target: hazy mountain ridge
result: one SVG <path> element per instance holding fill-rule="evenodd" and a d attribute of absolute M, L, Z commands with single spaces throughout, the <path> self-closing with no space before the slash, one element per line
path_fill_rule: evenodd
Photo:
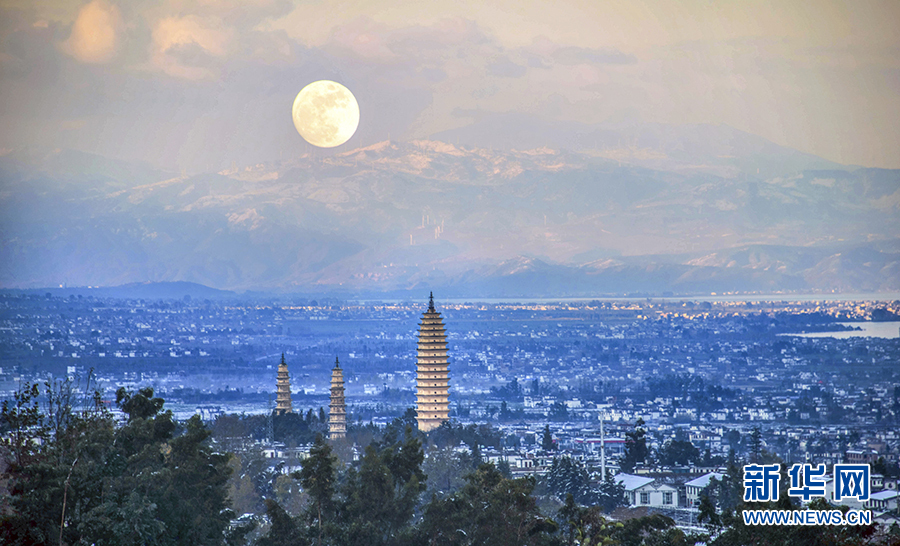
<path fill-rule="evenodd" d="M 728 178 L 702 171 L 658 170 L 586 154 L 553 150 L 508 151 L 466 147 L 431 141 L 387 142 L 356 150 L 192 176 L 165 173 L 72 153 L 79 160 L 66 163 L 63 152 L 30 159 L 12 154 L 0 158 L 3 258 L 0 280 L 3 286 L 114 285 L 145 281 L 189 281 L 224 289 L 341 290 L 388 291 L 438 285 L 454 292 L 515 295 L 756 290 L 895 290 L 900 288 L 900 214 L 900 171 L 852 168 L 787 172 L 765 177 L 751 172 Z"/>
<path fill-rule="evenodd" d="M 759 174 L 765 177 L 808 169 L 839 168 L 845 167 L 816 156 L 778 145 L 761 137 L 723 125 L 700 124 L 674 125 L 658 123 L 644 123 L 633 120 L 595 124 L 543 119 L 530 115 L 515 113 L 492 113 L 478 116 L 472 124 L 434 134 L 431 139 L 477 147 L 490 147 L 506 150 L 545 147 L 585 152 L 609 159 L 656 169 L 680 172 L 702 172 L 730 178 L 747 173 Z"/>

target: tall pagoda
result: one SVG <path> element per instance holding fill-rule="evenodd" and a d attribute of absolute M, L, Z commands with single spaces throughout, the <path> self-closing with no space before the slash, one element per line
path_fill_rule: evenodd
<path fill-rule="evenodd" d="M 429 307 L 422 317 L 422 321 L 419 325 L 417 351 L 417 420 L 419 430 L 426 432 L 438 427 L 443 422 L 449 420 L 449 405 L 448 392 L 449 384 L 446 334 L 440 313 L 436 312 L 432 292 L 429 299 Z"/>
<path fill-rule="evenodd" d="M 332 369 L 331 388 L 331 395 L 329 411 L 329 419 L 328 423 L 330 440 L 334 440 L 345 437 L 346 433 L 346 408 L 344 392 L 344 381 L 341 367 L 340 367 L 338 358 L 336 358 L 334 368 Z"/>
<path fill-rule="evenodd" d="M 282 352 L 281 361 L 278 367 L 276 389 L 276 407 L 275 412 L 278 414 L 292 413 L 292 407 L 290 383 L 290 379 L 288 370 L 284 355 Z"/>

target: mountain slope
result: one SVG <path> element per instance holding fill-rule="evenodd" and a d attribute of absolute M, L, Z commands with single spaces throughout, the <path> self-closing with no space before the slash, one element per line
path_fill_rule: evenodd
<path fill-rule="evenodd" d="M 849 168 L 785 171 L 771 177 L 740 171 L 740 176 L 720 176 L 701 169 L 658 170 L 587 154 L 553 150 L 505 151 L 455 146 L 434 140 L 405 143 L 386 142 L 347 152 L 186 177 L 68 153 L 0 157 L 0 286 L 9 287 L 68 285 L 113 285 L 149 281 L 189 281 L 224 289 L 343 290 L 387 291 L 439 285 L 460 293 L 566 294 L 756 290 L 898 290 L 897 258 L 900 227 L 900 171 Z"/>

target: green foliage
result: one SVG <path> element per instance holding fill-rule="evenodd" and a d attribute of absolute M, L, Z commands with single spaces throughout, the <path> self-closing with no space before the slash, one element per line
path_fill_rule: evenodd
<path fill-rule="evenodd" d="M 0 429 L 5 435 L 0 441 L 0 445 L 11 453 L 11 460 L 15 467 L 22 468 L 32 461 L 40 450 L 40 446 L 46 438 L 48 430 L 39 407 L 38 398 L 40 394 L 39 387 L 36 383 L 24 387 L 14 393 L 13 404 L 8 400 L 4 400 L 0 412 Z"/>
<path fill-rule="evenodd" d="M 892 461 L 890 462 L 886 461 L 884 457 L 880 457 L 872 463 L 872 471 L 876 473 L 881 474 L 887 478 L 897 477 L 900 476 L 900 465 L 897 463 Z"/>
<path fill-rule="evenodd" d="M 342 493 L 344 501 L 340 511 L 340 528 L 344 544 L 369 544 L 375 546 L 401 543 L 408 522 L 412 516 L 421 494 L 425 489 L 426 476 L 421 470 L 424 454 L 419 440 L 408 428 L 406 438 L 395 443 L 371 444 L 367 447 L 358 471 L 352 469 L 348 472 Z"/>
<path fill-rule="evenodd" d="M 646 442 L 645 436 L 646 432 L 643 427 L 644 423 L 643 419 L 639 418 L 632 431 L 626 433 L 625 450 L 620 466 L 623 472 L 632 472 L 637 465 L 647 462 L 649 451 Z"/>
<path fill-rule="evenodd" d="M 569 418 L 568 409 L 565 403 L 559 402 L 555 402 L 551 407 L 548 413 L 548 419 L 552 421 L 558 421 L 563 422 L 568 421 Z"/>
<path fill-rule="evenodd" d="M 665 466 L 686 465 L 699 462 L 700 458 L 700 452 L 689 440 L 674 440 L 666 443 L 663 447 L 658 450 L 657 459 L 659 464 Z"/>
<path fill-rule="evenodd" d="M 301 470 L 292 476 L 299 480 L 300 484 L 310 497 L 310 505 L 307 511 L 307 519 L 310 525 L 317 528 L 317 543 L 321 545 L 326 519 L 333 519 L 336 472 L 336 459 L 332 454 L 331 448 L 320 434 L 311 449 L 309 457 L 302 462 Z"/>
<path fill-rule="evenodd" d="M 324 413 L 324 408 L 319 407 L 318 412 L 309 409 L 304 416 L 303 412 L 278 414 L 276 411 L 272 416 L 272 428 L 275 441 L 291 444 L 299 444 L 312 443 L 317 435 L 327 433 L 327 417 Z"/>
<path fill-rule="evenodd" d="M 11 429 L 11 450 L 27 446 L 5 471 L 10 481 L 9 509 L 0 519 L 0 543 L 13 545 L 54 543 L 110 545 L 221 544 L 230 518 L 225 491 L 230 470 L 227 455 L 212 452 L 208 445 L 209 434 L 197 416 L 187 422 L 180 435 L 170 412 L 161 412 L 163 404 L 148 388 L 133 394 L 120 390 L 116 398 L 129 418 L 125 426 L 117 427 L 111 413 L 100 405 L 96 393 L 82 404 L 85 409 L 76 412 L 71 384 L 65 382 L 47 386 L 47 407 L 42 411 L 36 404 L 34 385 L 27 385 L 14 399 L 16 406 L 4 405 L 1 418 Z"/>
<path fill-rule="evenodd" d="M 132 393 L 121 386 L 116 392 L 116 403 L 124 413 L 128 415 L 130 421 L 137 419 L 147 419 L 157 414 L 162 408 L 164 404 L 163 399 L 153 396 L 154 392 L 153 388 L 148 387 L 140 389 L 137 393 Z"/>
<path fill-rule="evenodd" d="M 556 523 L 541 516 L 537 508 L 535 499 L 531 494 L 534 488 L 534 480 L 529 478 L 507 479 L 491 464 L 484 464 L 466 478 L 467 483 L 458 493 L 443 499 L 433 499 L 425 508 L 424 517 L 418 532 L 421 544 L 443 546 L 477 544 L 489 544 L 493 546 L 518 546 L 548 544 L 557 529 Z"/>
<path fill-rule="evenodd" d="M 462 442 L 471 448 L 476 444 L 501 449 L 503 445 L 503 434 L 498 430 L 487 424 L 478 425 L 472 424 L 466 426 L 450 421 L 446 421 L 437 428 L 428 433 L 428 439 L 430 443 L 439 448 L 456 447 Z"/>
<path fill-rule="evenodd" d="M 599 546 L 603 545 L 632 546 L 686 546 L 695 543 L 700 537 L 689 537 L 675 527 L 674 521 L 667 517 L 658 514 L 626 520 L 622 522 L 613 522 L 605 519 L 601 514 L 598 506 L 588 507 L 581 507 L 575 504 L 570 495 L 557 515 L 564 523 L 562 528 L 564 544 L 568 546 Z"/>
<path fill-rule="evenodd" d="M 267 500 L 266 510 L 272 524 L 261 544 L 318 544 L 349 545 L 364 544 L 378 546 L 407 544 L 413 530 L 409 524 L 425 486 L 426 475 L 421 470 L 424 456 L 418 434 L 408 427 L 400 437 L 393 431 L 387 431 L 384 440 L 370 443 L 357 467 L 339 473 L 338 464 L 330 446 L 320 436 L 315 442 L 308 458 L 302 462 L 300 471 L 293 474 L 309 497 L 307 508 L 299 518 L 293 519 L 276 503 Z"/>
<path fill-rule="evenodd" d="M 506 400 L 502 400 L 498 416 L 498 419 L 503 422 L 515 421 L 518 420 L 520 421 L 524 419 L 525 415 L 523 410 L 511 410 Z"/>
<path fill-rule="evenodd" d="M 439 449 L 435 448 L 429 451 L 428 457 L 424 460 L 423 471 L 428 477 L 429 488 L 434 496 L 443 497 L 453 493 L 465 484 L 464 478 L 471 470 L 471 460 L 467 457 L 461 457 L 454 448 L 446 447 Z"/>
<path fill-rule="evenodd" d="M 685 546 L 694 544 L 701 539 L 696 536 L 686 536 L 680 529 L 676 528 L 674 520 L 659 514 L 630 519 L 623 522 L 622 526 L 614 530 L 611 535 L 617 545 L 624 546 Z"/>
<path fill-rule="evenodd" d="M 611 473 L 607 473 L 606 477 L 600 484 L 596 493 L 595 502 L 596 506 L 606 513 L 610 513 L 618 507 L 628 505 L 628 501 L 625 495 L 625 486 L 614 479 Z"/>
<path fill-rule="evenodd" d="M 705 493 L 700 495 L 700 501 L 698 518 L 698 522 L 705 525 L 709 529 L 711 535 L 720 525 L 721 521 L 717 512 L 715 504 L 707 493 Z"/>
<path fill-rule="evenodd" d="M 556 447 L 554 442 L 552 436 L 549 425 L 545 425 L 542 437 L 542 443 L 541 443 L 543 451 L 553 451 Z"/>
<path fill-rule="evenodd" d="M 561 522 L 562 537 L 566 546 L 590 546 L 613 545 L 618 543 L 612 536 L 617 530 L 623 527 L 622 523 L 608 521 L 601 515 L 599 506 L 587 507 L 578 506 L 571 495 L 568 495 L 564 506 L 558 511 L 558 517 Z"/>
<path fill-rule="evenodd" d="M 297 525 L 293 518 L 275 501 L 271 499 L 266 499 L 265 503 L 266 511 L 270 524 L 268 533 L 256 542 L 256 546 L 305 546 L 308 542 L 300 540 L 301 534 Z"/>
<path fill-rule="evenodd" d="M 547 483 L 549 491 L 561 499 L 571 495 L 578 504 L 593 504 L 595 497 L 590 487 L 590 476 L 582 464 L 568 456 L 554 458 L 547 476 Z"/>
<path fill-rule="evenodd" d="M 508 384 L 502 387 L 492 387 L 490 389 L 492 396 L 498 397 L 505 401 L 521 402 L 523 398 L 523 389 L 519 384 L 517 378 L 513 378 Z"/>
<path fill-rule="evenodd" d="M 760 426 L 755 426 L 752 430 L 750 438 L 750 462 L 759 464 L 762 452 L 762 440 Z"/>

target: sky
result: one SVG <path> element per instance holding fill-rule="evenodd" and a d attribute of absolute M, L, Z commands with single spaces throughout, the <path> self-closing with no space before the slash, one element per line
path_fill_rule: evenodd
<path fill-rule="evenodd" d="M 127 1 L 1 0 L 0 17 L 0 151 L 22 148 L 71 148 L 118 158 L 145 161 L 165 169 L 199 172 L 293 157 L 311 151 L 292 125 L 291 106 L 296 94 L 308 83 L 321 79 L 337 80 L 355 93 L 361 112 L 359 131 L 339 151 L 387 140 L 422 139 L 440 131 L 465 126 L 494 113 L 517 113 L 542 119 L 602 123 L 724 124 L 835 162 L 900 169 L 900 33 L 900 2 L 889 1 L 596 1 L 452 1 L 131 0 Z"/>

